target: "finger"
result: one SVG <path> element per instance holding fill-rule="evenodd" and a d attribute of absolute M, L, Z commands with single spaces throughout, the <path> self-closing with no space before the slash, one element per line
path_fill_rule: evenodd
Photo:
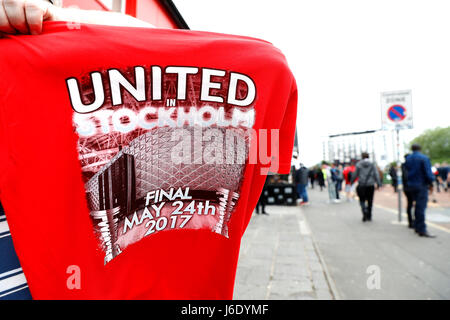
<path fill-rule="evenodd" d="M 29 1 L 25 3 L 25 15 L 28 28 L 31 34 L 39 34 L 42 32 L 42 28 L 44 12 L 44 8 L 39 5 L 38 3 Z"/>
<path fill-rule="evenodd" d="M 13 28 L 11 26 L 8 19 L 2 3 L 0 3 L 0 32 L 7 33 L 11 34 L 16 33 L 16 30 Z"/>
<path fill-rule="evenodd" d="M 3 6 L 10 24 L 12 27 L 21 33 L 25 34 L 29 33 L 26 23 L 25 12 L 24 8 L 25 2 L 22 0 L 3 0 Z"/>

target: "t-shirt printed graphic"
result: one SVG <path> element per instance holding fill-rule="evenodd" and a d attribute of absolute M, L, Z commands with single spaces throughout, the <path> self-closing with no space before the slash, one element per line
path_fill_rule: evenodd
<path fill-rule="evenodd" d="M 248 153 L 250 136 L 246 130 L 253 127 L 255 115 L 256 86 L 250 77 L 235 72 L 197 67 L 169 66 L 137 66 L 123 71 L 115 69 L 92 72 L 78 79 L 73 77 L 66 80 L 74 113 L 73 122 L 79 136 L 78 149 L 91 217 L 107 263 L 122 252 L 129 245 L 157 232 L 179 229 L 205 229 L 228 237 L 228 224 L 238 199 Z"/>

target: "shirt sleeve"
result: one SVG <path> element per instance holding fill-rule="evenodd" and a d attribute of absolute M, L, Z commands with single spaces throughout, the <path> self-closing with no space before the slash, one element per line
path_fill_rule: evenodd
<path fill-rule="evenodd" d="M 425 174 L 427 178 L 429 184 L 431 184 L 435 179 L 435 178 L 432 172 L 431 168 L 431 164 L 429 159 L 427 157 L 423 162 L 424 166 Z"/>
<path fill-rule="evenodd" d="M 291 163 L 292 155 L 296 132 L 297 106 L 298 94 L 295 79 L 293 79 L 289 97 L 279 132 L 279 146 L 278 155 L 274 156 L 272 162 L 271 171 L 281 174 L 289 174 L 291 169 Z"/>

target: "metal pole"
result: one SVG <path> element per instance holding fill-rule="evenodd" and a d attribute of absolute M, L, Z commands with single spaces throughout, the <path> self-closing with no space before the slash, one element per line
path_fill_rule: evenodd
<path fill-rule="evenodd" d="M 385 158 L 384 161 L 385 159 L 388 163 L 388 154 L 387 141 L 387 137 L 386 139 L 387 134 L 385 131 L 383 134 L 384 150 L 384 154 Z"/>
<path fill-rule="evenodd" d="M 402 216 L 401 218 L 402 212 L 402 205 L 401 201 L 402 187 L 402 181 L 401 177 L 402 173 L 401 171 L 400 154 L 400 145 L 399 130 L 400 129 L 396 128 L 397 152 L 397 177 L 398 181 L 397 182 L 398 202 L 398 221 L 401 222 L 402 220 Z"/>
<path fill-rule="evenodd" d="M 392 157 L 390 157 L 389 161 L 390 163 L 396 161 L 396 150 L 395 135 L 395 131 L 392 130 L 391 133 L 391 138 L 390 138 L 392 145 Z"/>

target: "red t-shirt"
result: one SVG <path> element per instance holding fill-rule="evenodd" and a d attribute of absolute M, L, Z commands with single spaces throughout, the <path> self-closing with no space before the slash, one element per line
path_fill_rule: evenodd
<path fill-rule="evenodd" d="M 241 238 L 249 221 L 265 180 L 262 168 L 289 173 L 296 121 L 297 93 L 295 81 L 281 52 L 265 41 L 246 37 L 191 31 L 82 25 L 78 27 L 62 22 L 46 22 L 41 36 L 10 36 L 1 40 L 0 63 L 0 201 L 4 206 L 14 243 L 33 297 L 39 299 L 113 298 L 118 299 L 231 299 Z M 276 141 L 267 148 L 272 158 L 264 157 L 264 133 L 265 128 Z"/>

